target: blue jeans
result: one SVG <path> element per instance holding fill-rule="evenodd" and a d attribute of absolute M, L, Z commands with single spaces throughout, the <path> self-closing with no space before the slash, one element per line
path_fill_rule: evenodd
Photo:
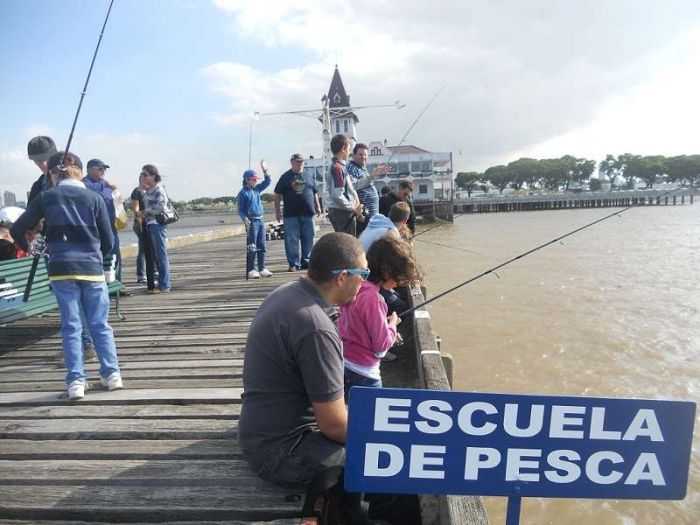
<path fill-rule="evenodd" d="M 66 383 L 86 378 L 83 362 L 83 350 L 81 338 L 82 325 L 81 318 L 81 308 L 84 313 L 95 347 L 96 353 L 100 363 L 100 376 L 105 378 L 119 370 L 116 348 L 112 329 L 108 322 L 110 304 L 106 282 L 100 282 L 71 280 L 52 281 L 52 287 L 58 303 L 60 312 L 64 359 L 67 370 Z"/>
<path fill-rule="evenodd" d="M 309 257 L 313 244 L 315 231 L 314 230 L 314 216 L 291 216 L 289 217 L 284 217 L 284 239 L 286 256 L 290 267 L 303 268 L 308 268 Z M 301 258 L 299 248 L 301 242 Z"/>
<path fill-rule="evenodd" d="M 171 286 L 170 275 L 170 271 L 167 248 L 167 225 L 162 225 L 157 223 L 149 224 L 147 228 L 151 238 L 156 266 L 159 276 L 159 288 L 162 290 L 170 290 Z"/>
<path fill-rule="evenodd" d="M 265 266 L 266 247 L 265 242 L 265 226 L 262 221 L 262 219 L 251 219 L 247 237 L 247 251 L 246 272 L 249 272 L 254 269 L 256 255 L 257 253 L 258 269 L 259 271 L 263 270 Z"/>
<path fill-rule="evenodd" d="M 382 388 L 382 383 L 381 379 L 374 379 L 364 376 L 346 368 L 344 370 L 344 381 L 345 399 L 347 403 L 350 388 L 353 386 L 372 387 L 377 388 Z"/>
<path fill-rule="evenodd" d="M 82 304 L 80 304 L 80 315 L 82 326 L 81 337 L 83 350 L 89 346 L 93 346 L 93 342 L 89 332 L 89 328 L 83 309 Z"/>
<path fill-rule="evenodd" d="M 137 281 L 141 281 L 146 280 L 146 259 L 144 243 L 144 232 L 141 225 L 138 221 L 133 221 L 133 230 L 138 240 L 138 252 L 136 260 L 136 269 Z"/>

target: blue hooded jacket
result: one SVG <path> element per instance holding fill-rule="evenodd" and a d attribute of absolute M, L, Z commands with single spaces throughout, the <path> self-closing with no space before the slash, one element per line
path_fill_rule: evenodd
<path fill-rule="evenodd" d="M 241 220 L 259 218 L 263 217 L 263 207 L 261 202 L 260 193 L 266 189 L 271 184 L 271 177 L 265 172 L 264 181 L 250 189 L 246 184 L 244 179 L 244 186 L 237 195 L 238 212 Z"/>

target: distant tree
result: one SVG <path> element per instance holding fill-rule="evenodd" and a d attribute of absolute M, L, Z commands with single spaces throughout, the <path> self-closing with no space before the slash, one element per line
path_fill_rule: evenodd
<path fill-rule="evenodd" d="M 628 176 L 638 178 L 644 181 L 647 188 L 652 188 L 654 183 L 656 183 L 659 177 L 664 174 L 666 169 L 665 162 L 665 157 L 661 156 L 640 156 L 636 155 L 631 157 L 625 166 L 624 175 L 627 179 Z"/>
<path fill-rule="evenodd" d="M 455 178 L 455 182 L 458 187 L 466 191 L 467 191 L 468 197 L 471 197 L 472 192 L 476 189 L 480 181 L 482 180 L 483 174 L 476 172 L 459 172 Z"/>
<path fill-rule="evenodd" d="M 506 166 L 502 165 L 499 165 L 488 168 L 484 173 L 484 180 L 489 182 L 499 190 L 499 194 L 502 194 L 504 190 L 512 180 L 510 175 Z"/>
<path fill-rule="evenodd" d="M 511 162 L 507 165 L 508 172 L 512 174 L 513 180 L 510 184 L 516 189 L 520 189 L 525 183 L 531 189 L 535 188 L 540 180 L 541 176 L 537 160 L 529 158 L 521 158 L 515 161 Z"/>
<path fill-rule="evenodd" d="M 574 182 L 583 183 L 589 181 L 591 176 L 595 170 L 596 164 L 594 160 L 587 159 L 583 158 L 576 158 L 574 164 L 572 176 Z"/>
<path fill-rule="evenodd" d="M 689 185 L 694 187 L 696 180 L 700 179 L 700 155 L 682 155 L 673 157 L 666 158 L 666 172 L 670 182 L 677 182 L 683 186 Z"/>
<path fill-rule="evenodd" d="M 274 198 L 274 195 L 271 193 L 262 193 L 261 196 L 261 200 L 266 203 L 272 203 Z"/>
<path fill-rule="evenodd" d="M 602 184 L 599 178 L 591 178 L 590 181 L 590 190 L 593 191 L 601 191 L 602 187 Z"/>
<path fill-rule="evenodd" d="M 605 158 L 605 159 L 600 162 L 599 167 L 599 173 L 605 174 L 609 181 L 611 186 L 609 191 L 612 191 L 615 185 L 615 180 L 621 175 L 623 170 L 620 167 L 618 159 L 609 153 Z"/>

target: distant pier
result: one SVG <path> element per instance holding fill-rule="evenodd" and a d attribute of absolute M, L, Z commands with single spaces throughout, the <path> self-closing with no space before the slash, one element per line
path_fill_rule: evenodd
<path fill-rule="evenodd" d="M 453 201 L 454 213 L 478 213 L 524 211 L 612 207 L 645 206 L 656 206 L 693 204 L 695 196 L 698 192 L 695 188 L 685 190 L 656 190 L 584 193 L 569 193 L 550 195 L 535 195 L 480 197 Z"/>

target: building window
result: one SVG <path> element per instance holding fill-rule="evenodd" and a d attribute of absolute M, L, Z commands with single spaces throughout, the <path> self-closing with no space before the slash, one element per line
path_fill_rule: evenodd
<path fill-rule="evenodd" d="M 336 121 L 336 133 L 340 133 L 340 121 Z"/>
<path fill-rule="evenodd" d="M 375 147 L 371 149 L 370 155 L 376 156 L 381 155 L 381 150 L 379 147 Z"/>
<path fill-rule="evenodd" d="M 420 184 L 418 190 L 419 188 L 419 194 L 427 194 L 428 192 L 428 188 L 427 184 Z"/>
<path fill-rule="evenodd" d="M 410 171 L 409 172 L 410 168 L 409 162 L 399 162 L 398 165 L 398 172 L 402 174 L 408 174 Z"/>
<path fill-rule="evenodd" d="M 346 119 L 343 120 L 344 126 L 344 133 L 347 133 L 348 131 L 348 120 Z"/>

